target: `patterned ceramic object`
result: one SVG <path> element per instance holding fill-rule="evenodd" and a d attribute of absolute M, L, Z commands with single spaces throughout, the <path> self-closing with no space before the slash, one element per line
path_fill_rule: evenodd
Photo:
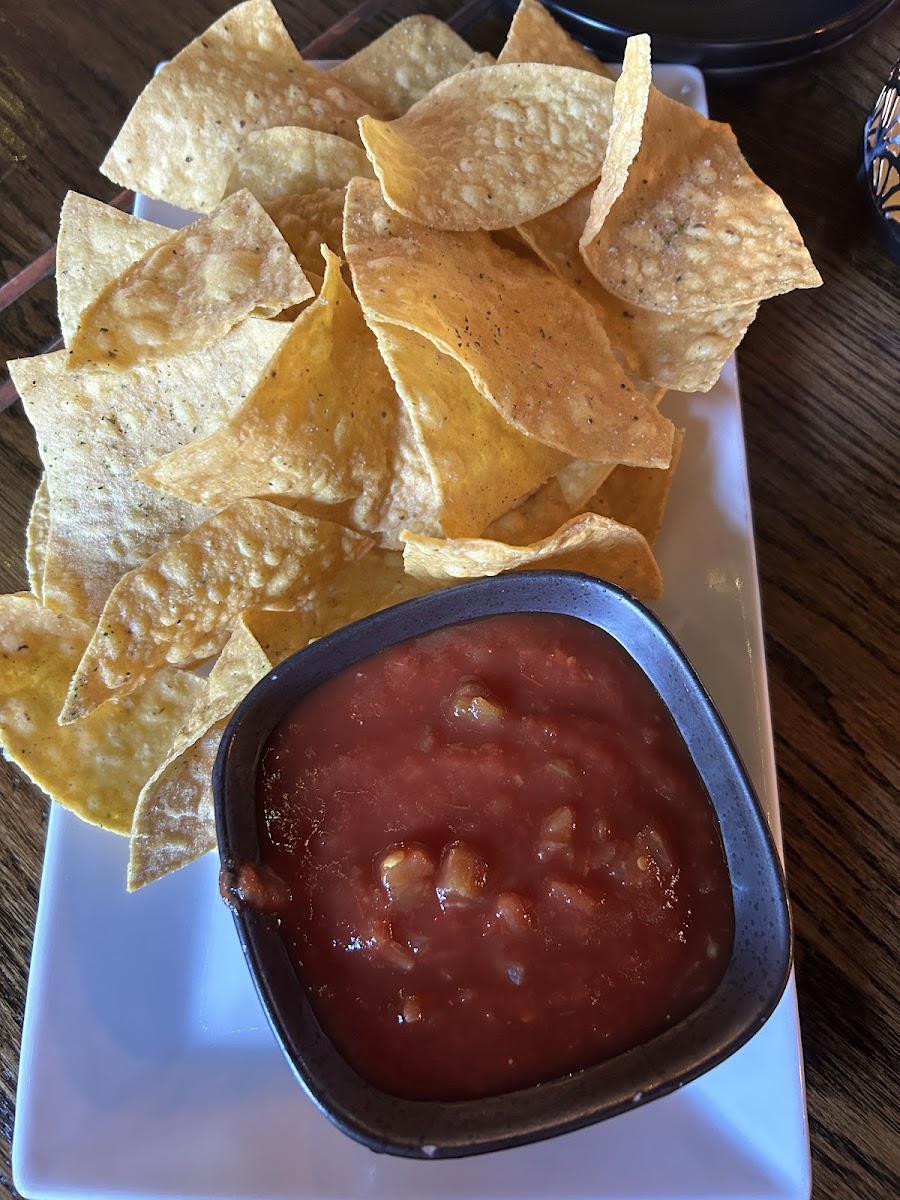
<path fill-rule="evenodd" d="M 868 187 L 879 221 L 880 229 L 892 257 L 900 262 L 900 61 L 894 67 L 866 123 L 864 141 L 864 171 Z"/>

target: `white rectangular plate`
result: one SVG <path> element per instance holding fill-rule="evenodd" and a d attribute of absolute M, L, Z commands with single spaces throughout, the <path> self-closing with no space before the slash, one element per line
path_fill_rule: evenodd
<path fill-rule="evenodd" d="M 363 1196 L 388 1200 L 585 1197 L 606 1200 L 806 1200 L 810 1193 L 809 1155 L 795 990 L 792 982 L 771 1020 L 740 1052 L 681 1091 L 605 1123 L 546 1143 L 471 1159 L 426 1163 L 375 1155 L 336 1131 L 305 1097 L 276 1045 L 246 972 L 230 914 L 218 896 L 214 855 L 132 896 L 124 891 L 127 844 L 54 806 L 50 819 L 23 1035 L 13 1156 L 14 1181 L 24 1196 L 42 1200 L 71 1197 L 206 1197 L 217 1200 L 346 1200 Z M 688 432 L 658 552 L 667 592 L 657 611 L 692 660 L 738 744 L 776 835 L 780 834 L 761 619 L 737 378 L 733 361 L 707 396 L 668 395 L 664 411 Z M 654 79 L 667 93 L 706 111 L 702 77 L 691 67 L 660 67 Z M 139 215 L 172 223 L 172 214 L 156 204 L 138 208 Z"/>

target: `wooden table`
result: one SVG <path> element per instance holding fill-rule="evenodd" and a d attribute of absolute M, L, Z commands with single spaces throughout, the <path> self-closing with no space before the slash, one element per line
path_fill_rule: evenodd
<path fill-rule="evenodd" d="M 900 388 L 900 272 L 874 238 L 857 177 L 864 119 L 900 50 L 900 5 L 847 45 L 809 63 L 751 81 L 709 81 L 711 115 L 732 123 L 751 165 L 785 197 L 805 236 L 827 286 L 766 303 L 739 354 L 764 609 L 787 865 L 796 925 L 796 960 L 806 1061 L 815 1197 L 831 1200 L 885 1200 L 900 1194 L 897 1070 L 900 1041 L 898 889 L 900 850 L 897 672 L 900 662 L 897 616 L 900 526 L 897 519 Z M 0 0 L 0 280 L 12 276 L 53 244 L 62 197 L 69 188 L 107 200 L 118 190 L 95 170 L 136 95 L 158 61 L 169 57 L 227 7 L 225 0 L 138 4 L 115 0 Z M 45 798 L 0 760 L 0 1192 L 14 1196 L 9 1166 L 19 1042 L 47 813 Z M 24 529 L 40 469 L 32 433 L 19 403 L 0 415 L 0 591 L 25 589 Z M 48 278 L 0 319 L 1 358 L 37 353 L 55 337 L 54 288 Z M 280 0 L 279 8 L 301 48 L 351 9 L 350 0 Z M 496 50 L 502 37 L 502 20 L 489 14 L 467 30 L 474 45 Z M 322 53 L 346 54 L 383 25 L 380 15 L 352 36 L 317 49 Z M 447 16 L 455 7 L 441 2 L 431 10 Z"/>

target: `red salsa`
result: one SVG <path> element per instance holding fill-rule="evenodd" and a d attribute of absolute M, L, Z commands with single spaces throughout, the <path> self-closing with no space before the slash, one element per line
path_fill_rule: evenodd
<path fill-rule="evenodd" d="M 715 814 L 691 758 L 664 705 L 643 672 L 613 638 L 574 617 L 518 613 L 456 625 L 400 644 L 348 669 L 303 698 L 275 729 L 264 752 L 258 782 L 263 871 L 284 883 L 271 891 L 284 937 L 322 1025 L 358 1072 L 391 1094 L 420 1099 L 462 1099 L 500 1093 L 577 1071 L 646 1041 L 696 1008 L 712 992 L 725 970 L 734 936 L 731 888 Z"/>

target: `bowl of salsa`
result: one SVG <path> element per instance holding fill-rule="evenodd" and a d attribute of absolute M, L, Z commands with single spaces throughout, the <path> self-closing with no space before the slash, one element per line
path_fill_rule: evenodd
<path fill-rule="evenodd" d="M 339 1128 L 373 1149 L 423 1159 L 497 1150 L 569 1131 L 665 1095 L 724 1060 L 758 1030 L 777 1005 L 791 968 L 791 928 L 782 870 L 766 821 L 728 733 L 682 651 L 650 611 L 619 588 L 583 575 L 538 571 L 491 578 L 410 601 L 320 639 L 272 671 L 243 701 L 223 739 L 213 777 L 222 887 L 266 1014 L 298 1078 L 314 1102 Z"/>

